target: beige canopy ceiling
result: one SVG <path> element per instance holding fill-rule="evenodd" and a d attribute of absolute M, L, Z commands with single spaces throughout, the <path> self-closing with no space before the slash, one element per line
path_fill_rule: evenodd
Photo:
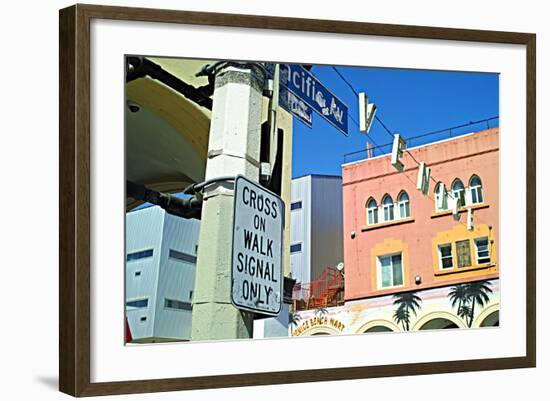
<path fill-rule="evenodd" d="M 126 117 L 126 176 L 128 180 L 144 184 L 153 189 L 170 192 L 180 191 L 188 185 L 203 180 L 206 164 L 210 118 L 210 111 L 189 99 L 162 83 L 149 77 L 144 77 L 126 83 L 126 100 L 138 105 L 139 111 L 132 112 L 129 107 L 125 107 Z M 193 76 L 209 61 L 174 59 L 148 58 L 168 72 L 189 84 L 198 87 L 208 84 L 207 78 Z M 127 207 L 136 206 L 132 199 L 128 199 Z"/>

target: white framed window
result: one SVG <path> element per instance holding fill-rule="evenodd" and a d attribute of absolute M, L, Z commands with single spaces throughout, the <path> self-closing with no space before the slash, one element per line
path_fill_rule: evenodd
<path fill-rule="evenodd" d="M 439 258 L 439 263 L 440 269 L 450 269 L 454 267 L 453 261 L 452 248 L 452 244 L 448 243 L 449 244 L 442 244 L 438 246 Z"/>
<path fill-rule="evenodd" d="M 378 271 L 377 278 L 379 288 L 388 288 L 402 286 L 404 283 L 404 273 L 402 259 L 402 253 L 387 255 L 377 257 L 377 267 Z"/>
<path fill-rule="evenodd" d="M 476 249 L 476 261 L 477 265 L 482 264 L 490 263 L 490 252 L 489 241 L 487 237 L 482 237 L 484 238 L 479 238 L 474 240 Z"/>
<path fill-rule="evenodd" d="M 469 184 L 471 204 L 476 204 L 483 203 L 483 195 L 481 179 L 476 175 L 474 175 L 470 180 Z"/>
<path fill-rule="evenodd" d="M 438 211 L 448 210 L 446 191 L 445 186 L 443 183 L 439 182 L 440 183 L 437 183 L 434 190 L 435 198 L 435 210 Z"/>
<path fill-rule="evenodd" d="M 369 225 L 373 225 L 378 223 L 378 206 L 376 202 L 372 197 L 368 202 L 367 205 L 367 224 Z"/>
<path fill-rule="evenodd" d="M 405 191 L 402 191 L 398 198 L 398 206 L 400 218 L 406 218 L 410 217 L 410 203 L 408 195 Z"/>
<path fill-rule="evenodd" d="M 465 189 L 463 184 L 461 180 L 456 178 L 453 182 L 451 189 L 452 187 L 452 194 L 453 198 L 458 199 L 460 203 L 459 205 L 462 206 L 466 205 L 465 200 Z"/>
<path fill-rule="evenodd" d="M 391 196 L 387 195 L 383 198 L 382 202 L 383 210 L 384 221 L 390 221 L 394 220 L 394 205 Z"/>

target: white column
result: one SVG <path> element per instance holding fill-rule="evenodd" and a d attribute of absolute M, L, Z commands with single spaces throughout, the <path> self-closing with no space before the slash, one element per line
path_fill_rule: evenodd
<path fill-rule="evenodd" d="M 205 187 L 199 241 L 192 321 L 192 340 L 205 340 L 243 338 L 252 338 L 253 315 L 235 308 L 231 303 L 231 266 L 233 203 L 233 182 L 218 182 Z M 223 63 L 218 66 L 215 72 L 215 85 L 209 141 L 209 148 L 206 175 L 206 181 L 220 177 L 242 175 L 255 181 L 259 179 L 260 131 L 262 111 L 262 94 L 266 77 L 263 69 L 259 64 L 237 63 Z"/>

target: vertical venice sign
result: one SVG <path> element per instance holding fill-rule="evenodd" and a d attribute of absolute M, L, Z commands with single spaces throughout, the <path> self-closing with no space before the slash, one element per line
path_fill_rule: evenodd
<path fill-rule="evenodd" d="M 284 203 L 280 197 L 242 176 L 237 176 L 235 182 L 232 257 L 231 299 L 234 306 L 240 309 L 267 315 L 275 316 L 280 312 L 283 298 L 283 276 L 282 265 L 284 217 Z"/>

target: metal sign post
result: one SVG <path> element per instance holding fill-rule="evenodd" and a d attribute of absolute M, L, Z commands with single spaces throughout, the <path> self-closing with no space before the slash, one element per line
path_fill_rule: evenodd
<path fill-rule="evenodd" d="M 282 267 L 283 253 L 284 203 L 280 197 L 266 190 L 254 182 L 242 176 L 238 176 L 235 182 L 232 257 L 231 299 L 234 306 L 239 309 L 272 316 L 276 316 L 281 310 L 283 299 L 283 271 Z"/>

